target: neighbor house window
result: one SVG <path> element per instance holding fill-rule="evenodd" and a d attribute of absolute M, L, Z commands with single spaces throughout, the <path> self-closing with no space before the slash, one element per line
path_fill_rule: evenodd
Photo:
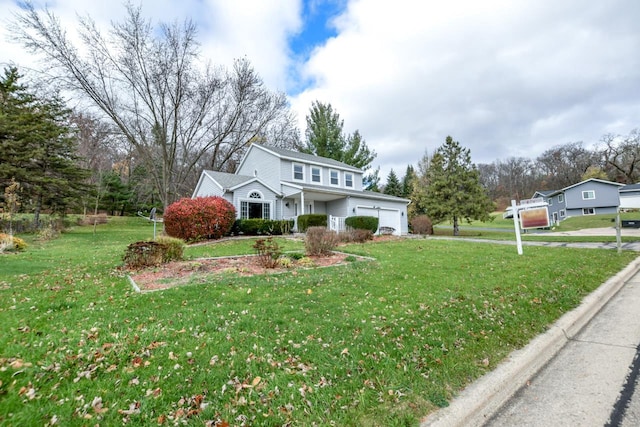
<path fill-rule="evenodd" d="M 335 186 L 339 185 L 339 172 L 335 170 L 331 170 L 330 173 L 330 184 Z"/>
<path fill-rule="evenodd" d="M 293 166 L 293 179 L 295 180 L 304 181 L 304 169 L 303 165 L 294 163 Z"/>
<path fill-rule="evenodd" d="M 548 205 L 551 206 L 553 205 L 553 200 L 554 199 L 550 198 L 548 200 Z"/>
<path fill-rule="evenodd" d="M 590 200 L 595 199 L 595 192 L 594 190 L 590 190 L 588 191 L 583 191 L 582 194 L 582 199 L 585 200 Z"/>
<path fill-rule="evenodd" d="M 311 178 L 312 182 L 319 183 L 321 183 L 321 169 L 318 167 L 312 167 L 311 170 Z"/>
<path fill-rule="evenodd" d="M 595 209 L 593 208 L 583 208 L 583 215 L 595 215 Z"/>
<path fill-rule="evenodd" d="M 353 188 L 353 174 L 349 173 L 345 173 L 345 187 L 352 188 Z"/>
<path fill-rule="evenodd" d="M 565 195 L 561 194 L 559 195 L 558 196 L 558 203 L 563 203 L 564 201 L 564 196 Z"/>
<path fill-rule="evenodd" d="M 564 209 L 563 209 L 559 211 L 559 214 L 561 218 L 564 218 L 566 214 Z"/>

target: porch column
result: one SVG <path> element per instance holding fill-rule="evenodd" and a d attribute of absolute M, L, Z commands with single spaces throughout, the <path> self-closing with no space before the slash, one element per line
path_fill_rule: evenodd
<path fill-rule="evenodd" d="M 304 193 L 302 190 L 300 194 L 301 202 L 301 215 L 304 215 L 305 213 L 305 206 Z"/>

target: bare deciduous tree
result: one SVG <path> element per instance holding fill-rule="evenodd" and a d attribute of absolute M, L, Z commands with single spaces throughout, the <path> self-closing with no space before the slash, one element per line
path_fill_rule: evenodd
<path fill-rule="evenodd" d="M 605 166 L 611 179 L 629 184 L 637 183 L 640 179 L 640 130 L 635 129 L 625 136 L 615 136 L 612 134 L 607 134 L 602 137 L 601 141 L 604 145 L 602 152 L 605 162 Z"/>
<path fill-rule="evenodd" d="M 81 42 L 78 47 L 69 39 L 56 16 L 48 10 L 38 11 L 31 2 L 26 2 L 22 13 L 15 16 L 13 32 L 18 41 L 35 53 L 43 54 L 51 69 L 67 89 L 90 99 L 114 124 L 134 149 L 136 156 L 144 162 L 165 207 L 178 197 L 187 193 L 186 183 L 192 182 L 204 158 L 208 157 L 210 167 L 221 170 L 240 156 L 252 140 L 269 136 L 274 132 L 291 137 L 293 125 L 284 94 L 270 92 L 246 59 L 237 60 L 231 71 L 202 64 L 199 59 L 196 27 L 192 22 L 161 24 L 156 28 L 142 16 L 140 7 L 126 5 L 127 13 L 123 23 L 113 23 L 108 35 L 104 36 L 90 17 L 80 18 L 78 31 Z M 277 141 L 274 143 L 294 145 L 295 141 Z"/>

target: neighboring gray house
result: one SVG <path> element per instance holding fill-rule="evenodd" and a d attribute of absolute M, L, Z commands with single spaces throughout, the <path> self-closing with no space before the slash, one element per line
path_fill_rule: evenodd
<path fill-rule="evenodd" d="M 343 230 L 345 217 L 360 215 L 379 217 L 379 227 L 390 227 L 395 235 L 408 234 L 407 207 L 411 200 L 363 190 L 363 171 L 347 164 L 331 159 L 252 143 L 240 163 L 235 174 L 203 170 L 192 197 L 219 196 L 225 198 L 235 206 L 238 218 L 296 219 L 300 214 L 328 214 L 331 230 Z"/>
<path fill-rule="evenodd" d="M 620 200 L 620 209 L 640 209 L 640 183 L 637 184 L 626 185 L 620 188 L 619 192 Z"/>
<path fill-rule="evenodd" d="M 620 198 L 619 189 L 625 185 L 621 184 L 599 179 L 592 178 L 564 188 L 560 190 L 550 191 L 537 191 L 532 198 L 541 198 L 548 203 L 549 217 L 551 223 L 557 223 L 569 217 L 576 216 L 615 213 L 620 205 Z"/>

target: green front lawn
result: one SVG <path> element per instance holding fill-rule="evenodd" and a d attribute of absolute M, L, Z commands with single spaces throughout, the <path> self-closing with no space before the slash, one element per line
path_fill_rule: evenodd
<path fill-rule="evenodd" d="M 231 277 L 145 294 L 135 294 L 119 266 L 127 243 L 152 237 L 153 227 L 139 219 L 114 218 L 105 226 L 75 228 L 56 240 L 42 244 L 33 242 L 25 253 L 0 255 L 0 425 L 121 425 L 166 425 L 226 422 L 230 425 L 417 425 L 421 417 L 446 404 L 465 386 L 495 366 L 512 350 L 521 347 L 635 257 L 636 253 L 527 246 L 525 255 L 518 256 L 514 247 L 462 241 L 419 239 L 348 245 L 342 251 L 376 258 L 375 262 L 354 262 L 346 266 L 247 278 Z M 187 248 L 188 258 L 249 253 L 254 240 L 241 240 Z M 286 250 L 301 249 L 301 242 L 282 240 Z"/>

